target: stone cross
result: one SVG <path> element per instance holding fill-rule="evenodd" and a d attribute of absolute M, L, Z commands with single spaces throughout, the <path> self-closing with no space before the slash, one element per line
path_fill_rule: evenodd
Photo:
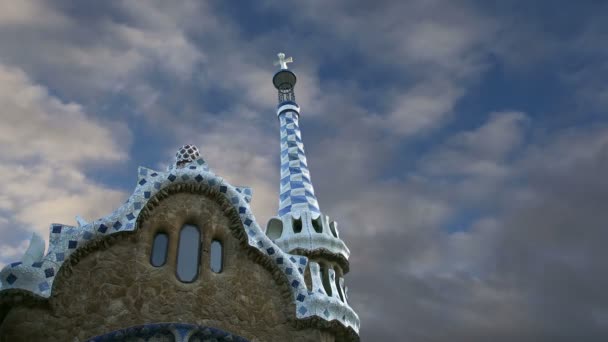
<path fill-rule="evenodd" d="M 277 54 L 279 59 L 278 61 L 275 61 L 274 65 L 280 65 L 280 68 L 283 70 L 288 69 L 287 64 L 293 62 L 293 58 L 291 57 L 285 58 L 285 54 L 283 53 L 279 53 Z"/>

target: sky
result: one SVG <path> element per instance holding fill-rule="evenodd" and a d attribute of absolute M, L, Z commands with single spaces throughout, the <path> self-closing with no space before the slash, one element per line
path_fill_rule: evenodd
<path fill-rule="evenodd" d="M 252 208 L 261 227 L 278 209 L 279 169 L 279 130 L 275 112 L 277 97 L 271 82 L 277 51 L 295 57 L 290 67 L 297 75 L 296 97 L 301 109 L 300 124 L 313 182 L 321 210 L 339 223 L 340 234 L 351 249 L 351 272 L 346 276 L 350 303 L 360 316 L 362 341 L 604 341 L 608 333 L 608 182 L 605 177 L 608 172 L 608 3 L 604 1 L 535 1 L 337 0 L 228 2 L 224 1 L 0 1 L 0 239 L 0 266 L 19 260 L 33 231 L 48 239 L 49 223 L 75 224 L 75 214 L 91 221 L 106 215 L 125 201 L 135 186 L 137 165 L 164 170 L 182 144 L 196 144 L 212 169 L 233 184 L 253 187 Z"/>

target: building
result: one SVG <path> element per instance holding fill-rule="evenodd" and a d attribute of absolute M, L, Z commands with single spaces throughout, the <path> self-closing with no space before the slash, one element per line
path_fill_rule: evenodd
<path fill-rule="evenodd" d="M 0 341 L 358 341 L 359 318 L 348 303 L 344 276 L 348 271 L 349 250 L 339 236 L 337 225 L 321 212 L 313 189 L 298 122 L 300 109 L 295 100 L 294 87 L 297 76 L 286 67 L 291 60 L 279 53 L 280 70 L 272 78 L 279 95 L 277 114 L 280 124 L 281 168 L 279 214 L 268 221 L 266 232 L 259 226 L 250 209 L 252 189 L 231 185 L 213 172 L 193 145 L 186 145 L 177 152 L 175 162 L 163 172 L 139 167 L 136 189 L 125 203 L 110 215 L 89 223 L 77 217 L 78 226 L 51 224 L 48 252 L 41 238 L 34 235 L 22 260 L 6 266 L 0 273 Z"/>

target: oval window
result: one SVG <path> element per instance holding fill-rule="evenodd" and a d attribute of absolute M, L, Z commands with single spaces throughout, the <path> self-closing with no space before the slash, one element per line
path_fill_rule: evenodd
<path fill-rule="evenodd" d="M 151 257 L 150 261 L 153 266 L 159 267 L 165 264 L 167 257 L 168 239 L 168 235 L 164 233 L 157 233 L 154 238 L 152 249 Z"/>
<path fill-rule="evenodd" d="M 223 268 L 223 247 L 221 242 L 217 240 L 213 240 L 211 244 L 210 253 L 210 265 L 212 272 L 217 273 L 222 272 Z"/>
<path fill-rule="evenodd" d="M 198 227 L 191 225 L 184 225 L 180 232 L 177 257 L 177 275 L 179 280 L 183 282 L 192 282 L 197 278 L 199 266 L 200 255 L 201 235 Z"/>

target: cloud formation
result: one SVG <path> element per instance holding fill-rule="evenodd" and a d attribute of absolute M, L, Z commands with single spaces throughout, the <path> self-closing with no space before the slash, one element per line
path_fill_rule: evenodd
<path fill-rule="evenodd" d="M 0 230 L 2 237 L 2 263 L 7 262 L 25 250 L 24 239 L 29 239 L 28 232 L 35 231 L 44 237 L 48 236 L 50 222 L 61 222 L 72 223 L 78 213 L 90 219 L 110 211 L 124 195 L 123 191 L 110 189 L 93 181 L 85 175 L 83 167 L 121 161 L 128 158 L 127 149 L 131 132 L 122 124 L 105 122 L 92 118 L 84 112 L 82 107 L 75 103 L 65 103 L 49 94 L 46 88 L 32 82 L 22 70 L 0 65 L 0 106 L 3 110 L 0 117 L 3 124 L 0 128 L 0 177 L 5 181 L 0 198 L 0 211 L 2 215 Z"/>

